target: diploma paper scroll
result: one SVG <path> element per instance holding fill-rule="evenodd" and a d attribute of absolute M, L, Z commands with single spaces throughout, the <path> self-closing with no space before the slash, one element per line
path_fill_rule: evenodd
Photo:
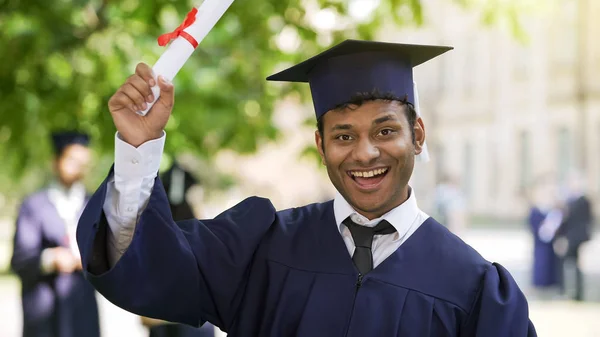
<path fill-rule="evenodd" d="M 158 76 L 162 76 L 169 81 L 172 81 L 176 75 L 195 50 L 195 47 L 184 37 L 178 35 L 171 43 L 152 68 L 156 82 L 158 80 Z M 226 11 L 230 7 L 234 0 L 205 0 L 197 9 L 195 21 L 188 27 L 182 30 L 188 34 L 199 44 L 206 36 Z M 159 85 L 156 85 L 151 89 L 154 96 L 154 101 L 148 105 L 147 109 L 143 111 L 139 111 L 138 114 L 145 116 L 159 97 L 160 93 Z"/>

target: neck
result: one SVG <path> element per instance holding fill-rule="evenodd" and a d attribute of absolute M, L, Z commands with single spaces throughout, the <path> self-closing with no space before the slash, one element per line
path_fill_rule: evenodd
<path fill-rule="evenodd" d="M 67 191 L 69 191 L 76 183 L 77 185 L 77 181 L 73 182 L 66 182 L 63 180 L 59 178 L 56 181 L 59 186 L 63 188 Z"/>
<path fill-rule="evenodd" d="M 358 213 L 370 220 L 374 219 L 379 218 L 402 204 L 407 201 L 410 196 L 411 192 L 411 188 L 407 184 L 407 186 L 403 188 L 397 201 L 390 205 L 382 205 L 382 208 L 368 211 L 358 209 L 358 208 L 354 207 L 357 213 Z"/>

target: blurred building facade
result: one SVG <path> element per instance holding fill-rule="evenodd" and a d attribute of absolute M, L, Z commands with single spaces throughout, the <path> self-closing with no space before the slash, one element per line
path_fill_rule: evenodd
<path fill-rule="evenodd" d="M 423 1 L 426 26 L 414 30 L 389 33 L 383 37 L 390 41 L 452 45 L 455 49 L 431 64 L 415 68 L 415 77 L 418 83 L 432 161 L 417 168 L 414 183 L 421 197 L 431 201 L 433 189 L 444 175 L 451 175 L 460 181 L 471 213 L 507 218 L 522 217 L 526 209 L 526 191 L 532 180 L 542 174 L 553 173 L 560 183 L 571 169 L 581 170 L 586 175 L 590 194 L 597 200 L 600 193 L 600 83 L 600 45 L 597 40 L 600 29 L 600 21 L 595 18 L 600 12 L 600 0 L 573 0 L 541 1 L 528 13 L 521 13 L 521 25 L 525 34 L 525 41 L 517 41 L 514 34 L 498 25 L 482 26 L 480 17 L 447 1 Z"/>
<path fill-rule="evenodd" d="M 528 206 L 525 193 L 532 180 L 540 174 L 553 173 L 561 180 L 572 168 L 582 169 L 587 177 L 592 198 L 600 194 L 600 132 L 600 81 L 594 80 L 600 76 L 600 44 L 594 40 L 600 30 L 600 20 L 594 20 L 594 13 L 600 13 L 600 0 L 567 0 L 543 1 L 520 14 L 525 41 L 519 41 L 513 32 L 499 24 L 483 25 L 479 14 L 459 6 L 454 1 L 422 0 L 425 26 L 399 29 L 393 26 L 384 30 L 379 39 L 394 42 L 451 45 L 454 50 L 415 69 L 432 162 L 417 164 L 411 185 L 415 188 L 422 209 L 434 215 L 435 188 L 446 175 L 459 180 L 470 214 L 514 220 L 522 219 Z M 279 209 L 332 198 L 335 192 L 325 173 L 311 160 L 298 159 L 307 144 L 314 144 L 314 127 L 304 125 L 305 118 L 314 118 L 312 104 L 301 105 L 292 97 L 282 102 L 274 114 L 275 122 L 283 136 L 276 143 L 263 146 L 256 155 L 245 157 L 226 152 L 217 157 L 217 165 L 225 172 L 237 176 L 241 184 L 222 198 L 213 198 L 214 206 L 205 204 L 207 215 L 216 215 L 224 205 L 231 206 L 246 196 L 256 194 L 269 197 Z"/>

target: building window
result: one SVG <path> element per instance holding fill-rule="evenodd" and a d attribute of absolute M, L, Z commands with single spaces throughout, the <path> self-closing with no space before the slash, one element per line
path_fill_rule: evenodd
<path fill-rule="evenodd" d="M 566 127 L 560 127 L 557 131 L 557 159 L 558 177 L 560 183 L 564 183 L 567 177 L 568 173 L 572 166 L 572 143 L 571 137 L 569 131 Z"/>
<path fill-rule="evenodd" d="M 562 23 L 554 26 L 555 31 L 551 40 L 553 45 L 553 52 L 554 66 L 562 68 L 569 68 L 575 65 L 577 61 L 578 45 L 579 1 L 563 0 L 560 6 L 561 10 L 558 13 L 557 19 Z"/>
<path fill-rule="evenodd" d="M 489 194 L 491 198 L 495 198 L 498 196 L 499 182 L 500 181 L 499 176 L 498 154 L 497 147 L 496 143 L 493 141 L 488 144 L 489 149 L 488 154 L 489 172 L 488 177 L 489 185 L 488 183 L 489 189 Z"/>
<path fill-rule="evenodd" d="M 435 164 L 436 183 L 443 181 L 447 174 L 445 166 L 446 166 L 445 157 L 445 150 L 443 146 L 444 145 L 436 144 L 434 148 L 435 148 L 434 154 L 435 156 L 433 160 Z"/>
<path fill-rule="evenodd" d="M 523 82 L 531 78 L 531 68 L 532 66 L 530 60 L 531 55 L 533 55 L 533 52 L 529 45 L 520 44 L 515 47 L 514 54 L 514 61 L 513 78 L 517 81 Z"/>
<path fill-rule="evenodd" d="M 463 88 L 463 92 L 464 96 L 469 98 L 473 96 L 475 91 L 476 81 L 476 77 L 481 75 L 478 68 L 478 60 L 477 55 L 479 55 L 476 46 L 477 41 L 475 35 L 467 37 L 466 42 L 464 57 L 464 71 L 465 71 L 463 79 L 464 83 Z"/>
<path fill-rule="evenodd" d="M 471 143 L 467 142 L 464 146 L 463 159 L 463 173 L 461 178 L 463 187 L 463 192 L 466 198 L 469 199 L 472 197 L 473 189 L 473 183 L 475 179 L 474 175 L 473 158 L 473 148 Z"/>
<path fill-rule="evenodd" d="M 519 135 L 519 153 L 518 151 L 519 159 L 519 165 L 518 163 L 519 171 L 519 184 L 520 192 L 524 194 L 531 181 L 531 176 L 532 172 L 531 165 L 531 141 L 529 132 L 523 130 Z"/>

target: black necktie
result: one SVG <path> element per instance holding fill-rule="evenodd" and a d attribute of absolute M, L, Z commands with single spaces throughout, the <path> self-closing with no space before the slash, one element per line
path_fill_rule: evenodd
<path fill-rule="evenodd" d="M 352 258 L 355 265 L 361 274 L 364 275 L 373 269 L 372 247 L 372 243 L 374 235 L 382 235 L 395 233 L 396 229 L 387 221 L 383 220 L 374 227 L 361 226 L 353 222 L 349 216 L 343 223 L 347 226 L 351 233 L 356 247 Z"/>

